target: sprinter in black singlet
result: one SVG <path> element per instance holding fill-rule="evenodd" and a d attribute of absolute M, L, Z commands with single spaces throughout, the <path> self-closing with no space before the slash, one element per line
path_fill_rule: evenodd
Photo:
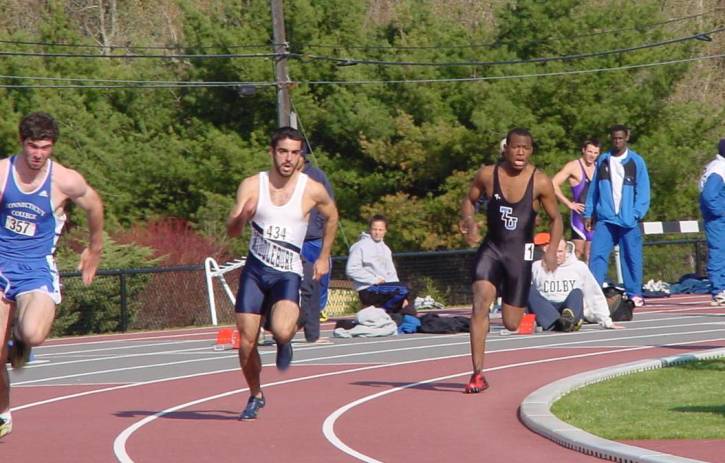
<path fill-rule="evenodd" d="M 533 237 L 538 207 L 543 207 L 550 219 L 552 241 L 562 239 L 562 220 L 560 216 L 552 183 L 548 177 L 528 162 L 533 150 L 534 141 L 528 130 L 518 128 L 510 131 L 507 136 L 503 161 L 494 166 L 483 166 L 477 173 L 462 206 L 461 230 L 469 244 L 477 244 L 481 240 L 474 216 L 475 206 L 483 193 L 487 198 L 487 234 L 477 253 L 472 271 L 473 305 L 470 333 L 473 373 L 465 389 L 465 393 L 478 393 L 489 386 L 482 375 L 486 336 L 489 330 L 489 307 L 496 297 L 497 288 L 501 291 L 503 324 L 510 331 L 516 330 L 523 315 L 528 299 L 534 250 Z M 545 267 L 550 270 L 556 269 L 557 263 L 555 249 L 551 248 L 544 257 Z"/>

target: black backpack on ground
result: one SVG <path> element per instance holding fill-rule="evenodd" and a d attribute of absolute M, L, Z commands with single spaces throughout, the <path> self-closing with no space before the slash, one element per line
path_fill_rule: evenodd
<path fill-rule="evenodd" d="M 633 301 L 627 297 L 623 291 L 613 286 L 610 286 L 603 289 L 609 307 L 611 319 L 616 322 L 621 321 L 632 321 L 635 306 Z"/>

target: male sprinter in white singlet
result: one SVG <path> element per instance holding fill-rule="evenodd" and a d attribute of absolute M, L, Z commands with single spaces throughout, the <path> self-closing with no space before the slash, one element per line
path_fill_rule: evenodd
<path fill-rule="evenodd" d="M 41 344 L 49 334 L 54 317 L 56 304 L 60 303 L 59 279 L 53 257 L 57 240 L 65 221 L 64 207 L 69 199 L 86 211 L 90 234 L 88 247 L 81 254 L 79 269 L 86 285 L 92 282 L 100 261 L 103 241 L 103 206 L 100 198 L 79 173 L 50 160 L 59 131 L 56 121 L 46 113 L 33 113 L 24 118 L 18 127 L 22 149 L 21 154 L 0 160 L 0 331 L 2 335 L 0 361 L 0 436 L 10 432 L 12 424 L 9 408 L 9 381 L 6 363 L 8 359 L 14 368 L 21 368 L 27 361 L 31 347 Z M 12 348 L 8 349 L 8 340 L 12 334 Z"/>
<path fill-rule="evenodd" d="M 233 237 L 239 235 L 246 223 L 251 223 L 251 236 L 248 256 L 241 275 L 235 306 L 237 327 L 240 334 L 239 361 L 250 391 L 250 396 L 240 420 L 256 420 L 259 409 L 265 406 L 265 399 L 260 386 L 261 361 L 257 348 L 258 335 L 263 318 L 269 318 L 269 326 L 277 345 L 276 366 L 281 370 L 287 370 L 292 359 L 291 339 L 295 336 L 299 314 L 300 286 L 303 270 L 300 254 L 307 228 L 310 211 L 315 207 L 326 220 L 321 252 L 314 264 L 314 279 L 318 280 L 329 271 L 329 258 L 338 223 L 338 213 L 333 201 L 322 184 L 311 179 L 297 169 L 302 152 L 304 139 L 298 131 L 289 127 L 282 127 L 273 134 L 270 145 L 270 152 L 273 163 L 273 169 L 244 179 L 237 190 L 236 201 L 227 222 L 228 234 Z"/>

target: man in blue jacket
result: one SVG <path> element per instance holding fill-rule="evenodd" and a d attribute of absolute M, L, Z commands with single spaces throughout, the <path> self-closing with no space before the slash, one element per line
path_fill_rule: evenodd
<path fill-rule="evenodd" d="M 308 226 L 301 253 L 304 273 L 300 288 L 300 295 L 301 323 L 306 341 L 311 343 L 320 340 L 320 313 L 327 304 L 330 276 L 329 272 L 317 280 L 313 278 L 314 272 L 314 263 L 321 253 L 325 223 L 325 218 L 314 208 L 310 213 Z M 302 172 L 323 185 L 330 196 L 334 199 L 333 187 L 322 170 L 312 165 L 309 159 L 310 154 L 307 149 L 303 153 L 303 159 Z"/>
<path fill-rule="evenodd" d="M 719 155 L 705 167 L 705 171 L 700 181 L 700 206 L 703 218 L 708 250 L 708 261 L 707 265 L 708 275 L 712 285 L 712 306 L 725 306 L 725 137 L 719 141 Z"/>
<path fill-rule="evenodd" d="M 628 146 L 630 131 L 623 125 L 613 125 L 610 130 L 612 148 L 598 157 L 595 171 L 589 190 L 583 215 L 586 229 L 594 232 L 592 240 L 589 267 L 599 284 L 603 284 L 607 274 L 609 257 L 614 246 L 619 244 L 625 290 L 636 306 L 645 305 L 641 296 L 643 272 L 642 257 L 642 239 L 639 224 L 647 212 L 650 204 L 650 183 L 646 164 L 643 158 Z"/>

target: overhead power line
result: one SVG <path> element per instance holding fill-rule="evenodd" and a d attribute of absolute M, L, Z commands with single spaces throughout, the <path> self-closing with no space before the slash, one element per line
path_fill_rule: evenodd
<path fill-rule="evenodd" d="M 495 48 L 514 42 L 509 40 L 499 40 L 489 43 L 475 43 L 459 45 L 430 45 L 426 46 L 372 45 L 320 44 L 293 44 L 304 48 L 327 49 L 372 50 L 401 50 L 450 49 Z M 558 42 L 593 37 L 606 34 L 636 31 L 643 31 L 669 24 L 688 20 L 710 15 L 720 11 L 725 10 L 725 8 L 718 7 L 702 13 L 673 18 L 658 22 L 650 23 L 634 27 L 610 29 L 582 34 L 560 37 L 550 37 L 526 42 L 525 44 L 530 46 L 541 43 Z"/>
<path fill-rule="evenodd" d="M 656 67 L 710 59 L 725 58 L 725 53 L 721 54 L 695 57 L 676 60 L 613 67 L 543 73 L 520 74 L 503 76 L 490 76 L 459 78 L 431 79 L 409 79 L 387 80 L 360 80 L 338 81 L 297 81 L 296 84 L 319 85 L 353 85 L 376 84 L 400 84 L 443 83 L 469 82 L 503 80 L 560 76 L 597 73 Z"/>
<path fill-rule="evenodd" d="M 256 44 L 232 44 L 208 45 L 184 44 L 162 45 L 135 45 L 131 44 L 106 46 L 99 44 L 77 44 L 60 42 L 11 40 L 0 40 L 0 44 L 24 46 L 36 46 L 100 50 L 104 49 L 117 50 L 164 50 L 175 51 L 191 49 L 200 50 L 225 49 L 231 50 L 240 49 L 267 49 L 279 44 L 272 43 Z M 295 44 L 307 48 L 330 49 L 386 50 L 449 49 L 484 48 L 494 48 L 511 41 L 496 41 L 489 43 L 475 43 L 459 45 L 430 45 L 426 46 L 370 45 L 322 44 Z M 570 40 L 597 36 L 605 34 L 630 31 L 643 31 L 661 26 L 711 15 L 725 9 L 721 7 L 717 7 L 702 13 L 672 18 L 662 21 L 649 23 L 634 27 L 610 29 L 562 37 L 550 37 L 531 41 L 526 44 L 531 44 Z"/>
<path fill-rule="evenodd" d="M 440 67 L 509 65 L 570 61 L 630 52 L 659 47 L 695 40 L 711 40 L 711 35 L 725 31 L 725 26 L 716 29 L 683 37 L 631 47 L 594 52 L 559 56 L 513 60 L 485 61 L 433 62 L 411 61 L 393 61 L 346 58 L 296 53 L 210 54 L 179 54 L 157 55 L 135 54 L 112 54 L 108 55 L 69 53 L 21 52 L 12 52 L 0 51 L 0 56 L 17 56 L 53 58 L 115 59 L 138 59 L 145 58 L 168 59 L 218 59 L 223 58 L 230 59 L 279 58 L 284 57 L 302 60 L 312 60 L 333 62 L 341 65 L 415 66 Z"/>
<path fill-rule="evenodd" d="M 630 52 L 659 47 L 695 40 L 711 40 L 710 35 L 725 31 L 725 27 L 720 28 L 683 37 L 631 47 L 601 51 L 560 56 L 512 60 L 486 61 L 433 62 L 411 61 L 392 61 L 334 57 L 292 53 L 291 55 L 302 59 L 330 61 L 343 65 L 358 65 L 409 66 L 445 67 L 466 66 L 483 66 L 506 65 L 541 63 L 560 61 L 570 61 Z"/>
<path fill-rule="evenodd" d="M 500 76 L 489 76 L 458 78 L 430 79 L 367 80 L 330 81 L 320 80 L 295 81 L 289 82 L 298 85 L 355 85 L 378 84 L 417 84 L 440 83 L 457 83 L 547 77 L 588 74 L 648 68 L 712 59 L 725 58 L 725 53 L 712 55 L 700 56 L 682 59 L 638 64 L 606 68 L 599 68 L 543 73 L 535 73 Z M 221 87 L 234 88 L 243 86 L 270 87 L 276 86 L 277 82 L 269 81 L 225 82 L 207 82 L 203 81 L 189 82 L 159 81 L 127 81 L 131 82 L 139 82 L 134 84 L 123 81 L 113 85 L 102 84 L 98 82 L 113 82 L 115 81 L 92 80 L 86 80 L 94 83 L 88 85 L 70 84 L 0 84 L 0 88 L 38 88 L 61 89 L 148 89 L 171 88 L 206 88 Z M 29 77 L 11 76 L 16 79 L 52 79 L 43 77 Z M 64 78 L 51 78 L 60 80 Z"/>
<path fill-rule="evenodd" d="M 219 54 L 110 54 L 106 55 L 86 53 L 59 53 L 37 52 L 0 51 L 0 56 L 36 57 L 51 58 L 72 58 L 95 59 L 217 59 L 224 58 L 228 59 L 233 58 L 276 58 L 285 55 L 277 53 L 262 53 L 240 54 L 231 53 Z"/>
<path fill-rule="evenodd" d="M 120 50 L 177 50 L 196 49 L 200 50 L 215 49 L 254 49 L 263 48 L 267 49 L 275 44 L 271 43 L 265 44 L 216 45 L 210 46 L 186 45 L 182 44 L 172 45 L 161 45 L 139 46 L 129 44 L 125 45 L 114 45 L 106 46 L 98 44 L 93 45 L 87 44 L 73 44 L 57 42 L 29 41 L 9 40 L 0 40 L 0 44 L 5 44 L 23 46 L 39 46 L 65 48 L 90 49 L 94 49 L 99 50 L 103 49 Z"/>

